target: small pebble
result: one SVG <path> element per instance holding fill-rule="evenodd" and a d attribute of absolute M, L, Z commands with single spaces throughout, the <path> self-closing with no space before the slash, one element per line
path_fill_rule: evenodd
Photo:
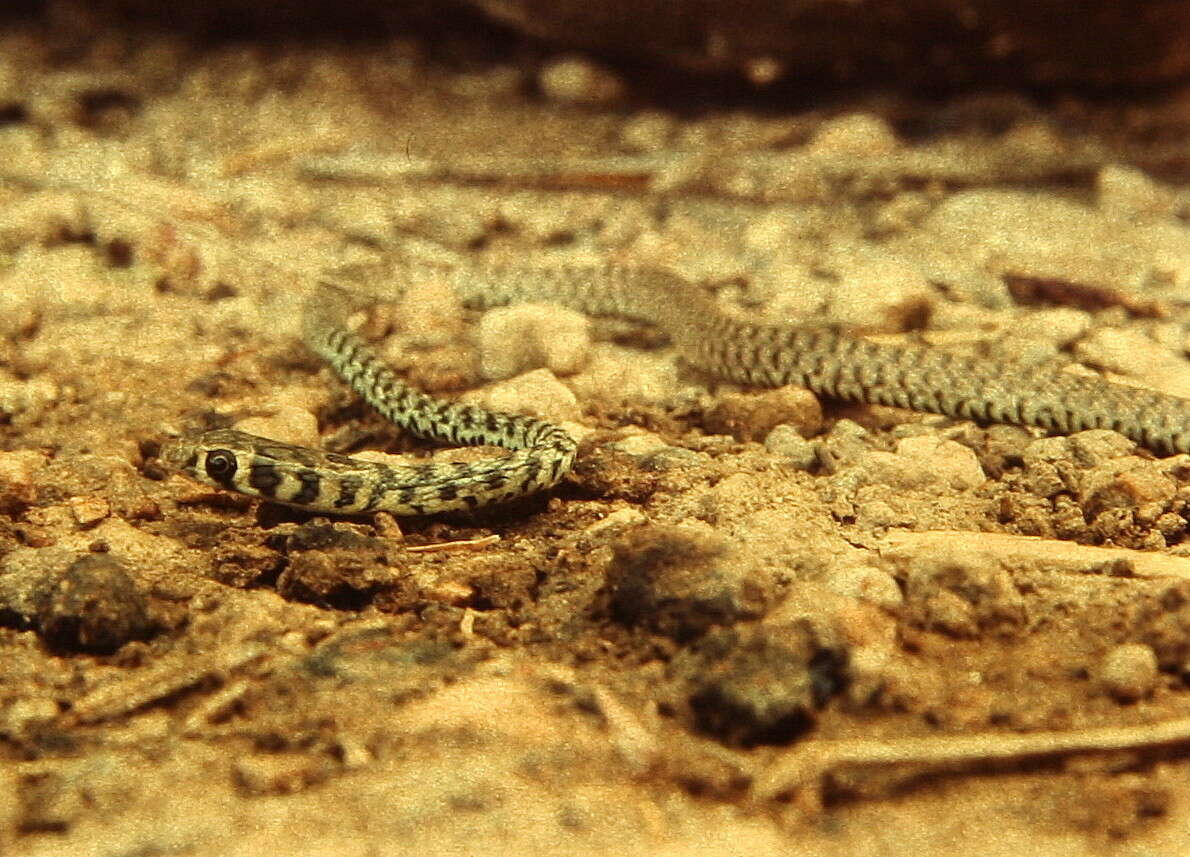
<path fill-rule="evenodd" d="M 0 416 L 16 417 L 21 416 L 31 420 L 39 417 L 47 408 L 58 400 L 60 393 L 58 386 L 50 380 L 41 378 L 35 378 L 25 381 L 12 381 L 0 379 Z"/>
<path fill-rule="evenodd" d="M 1149 694 L 1155 689 L 1158 678 L 1158 661 L 1154 650 L 1147 645 L 1135 643 L 1117 645 L 1106 654 L 1100 666 L 1099 677 L 1105 689 L 1120 702 L 1133 702 Z"/>
<path fill-rule="evenodd" d="M 1092 316 L 1089 312 L 1069 307 L 1053 307 L 1032 312 L 1016 321 L 1013 326 L 1014 335 L 1029 339 L 1043 340 L 1061 346 L 1068 346 L 1087 333 L 1092 324 Z"/>
<path fill-rule="evenodd" d="M 462 337 L 464 329 L 464 317 L 462 305 L 453 287 L 439 278 L 416 283 L 404 294 L 397 309 L 403 330 L 411 345 L 424 348 L 439 347 L 458 341 Z"/>
<path fill-rule="evenodd" d="M 34 474 L 48 463 L 46 454 L 33 450 L 16 450 L 9 452 L 0 452 L 0 511 L 11 513 L 19 509 L 33 504 L 36 499 L 36 489 Z"/>
<path fill-rule="evenodd" d="M 37 607 L 36 622 L 39 633 L 52 646 L 68 651 L 113 652 L 131 640 L 148 638 L 153 628 L 145 595 L 119 563 L 108 555 L 87 555 L 72 563 L 60 577 L 47 579 L 35 596 Z"/>
<path fill-rule="evenodd" d="M 1139 169 L 1118 164 L 1108 164 L 1101 168 L 1096 178 L 1097 203 L 1100 208 L 1106 212 L 1130 218 L 1141 217 L 1167 216 L 1173 211 L 1176 203 L 1175 195 L 1161 186 Z"/>
<path fill-rule="evenodd" d="M 316 762 L 306 755 L 293 753 L 289 754 L 259 754 L 244 756 L 234 762 L 232 771 L 235 782 L 246 793 L 256 795 L 272 794 L 276 795 L 296 793 L 319 778 Z"/>
<path fill-rule="evenodd" d="M 111 514 L 110 506 L 104 498 L 92 496 L 71 497 L 67 502 L 72 515 L 79 526 L 85 528 L 92 527 Z"/>
<path fill-rule="evenodd" d="M 816 444 L 804 438 L 793 425 L 781 424 L 773 428 L 765 439 L 765 447 L 768 452 L 781 456 L 792 466 L 801 470 L 808 470 L 815 466 L 819 458 Z"/>
<path fill-rule="evenodd" d="M 533 369 L 545 368 L 558 375 L 574 374 L 583 368 L 588 359 L 591 344 L 588 319 L 576 311 L 550 304 L 528 303 L 492 309 L 483 316 L 477 333 L 481 372 L 484 378 L 492 380 L 506 379 Z"/>
<path fill-rule="evenodd" d="M 717 629 L 683 652 L 670 666 L 688 688 L 687 703 L 696 727 L 725 745 L 747 748 L 763 745 L 789 745 L 813 727 L 817 712 L 830 697 L 844 688 L 846 652 L 823 644 L 808 623 L 800 622 L 784 626 L 766 626 L 735 629 Z"/>
<path fill-rule="evenodd" d="M 547 98 L 560 103 L 592 106 L 612 104 L 623 98 L 625 88 L 621 79 L 609 70 L 583 57 L 565 57 L 549 63 L 543 67 L 538 76 L 538 84 L 542 92 Z"/>
<path fill-rule="evenodd" d="M 895 151 L 899 145 L 895 132 L 889 124 L 877 116 L 857 113 L 839 117 L 823 123 L 811 140 L 808 148 L 813 152 L 828 154 L 867 156 L 887 154 Z"/>
<path fill-rule="evenodd" d="M 53 699 L 46 697 L 23 697 L 14 701 L 4 713 L 2 729 L 8 733 L 21 734 L 52 722 L 59 714 L 59 706 Z"/>
<path fill-rule="evenodd" d="M 898 607 L 904 600 L 900 587 L 891 575 L 879 569 L 868 566 L 839 568 L 831 572 L 825 581 L 828 588 L 842 595 L 865 600 L 884 608 L 891 609 Z"/>
<path fill-rule="evenodd" d="M 1066 438 L 1072 455 L 1077 464 L 1087 467 L 1131 454 L 1136 448 L 1135 442 L 1115 431 L 1104 429 L 1093 429 L 1076 433 Z"/>
<path fill-rule="evenodd" d="M 856 484 L 881 484 L 904 490 L 924 490 L 934 487 L 943 487 L 949 490 L 969 490 L 981 486 L 987 479 L 975 453 L 971 449 L 956 442 L 925 435 L 900 439 L 894 453 L 871 451 L 859 461 L 849 478 Z"/>
<path fill-rule="evenodd" d="M 69 830 L 72 826 L 88 809 L 87 802 L 81 792 L 80 784 L 73 782 L 71 778 L 53 771 L 45 771 L 20 778 L 15 802 L 17 809 L 14 820 L 16 830 L 25 833 L 62 833 Z"/>
<path fill-rule="evenodd" d="M 620 532 L 644 523 L 648 519 L 642 512 L 634 508 L 623 508 L 610 513 L 600 520 L 588 526 L 583 533 L 588 536 L 599 536 L 614 532 Z"/>
<path fill-rule="evenodd" d="M 577 421 L 581 413 L 575 394 L 564 385 L 548 369 L 538 369 L 505 381 L 498 382 L 463 396 L 464 400 L 474 402 L 491 410 L 529 415 L 555 422 Z"/>
<path fill-rule="evenodd" d="M 856 460 L 868 452 L 871 436 L 867 429 L 855 422 L 845 418 L 837 421 L 823 439 L 824 446 L 827 452 L 841 463 L 846 463 Z"/>
<path fill-rule="evenodd" d="M 627 119 L 621 129 L 621 143 L 629 150 L 643 152 L 654 152 L 662 150 L 669 146 L 675 130 L 676 122 L 670 115 L 656 111 L 643 111 Z"/>
<path fill-rule="evenodd" d="M 618 538 L 613 546 L 613 556 L 606 572 L 606 591 L 610 616 L 627 627 L 641 625 L 679 641 L 689 640 L 703 633 L 713 625 L 728 625 L 758 616 L 763 606 L 760 583 L 754 569 L 743 562 L 728 540 L 707 528 L 691 526 L 655 525 L 634 528 Z"/>
<path fill-rule="evenodd" d="M 582 372 L 569 381 L 576 393 L 585 399 L 595 399 L 608 402 L 630 402 L 635 404 L 654 405 L 670 402 L 681 393 L 676 363 L 669 354 L 637 352 L 629 355 L 622 348 L 604 343 L 596 343 L 592 348 L 589 362 Z"/>
<path fill-rule="evenodd" d="M 316 448 L 321 445 L 317 418 L 309 411 L 299 407 L 279 407 L 271 417 L 253 417 L 242 420 L 234 424 L 237 430 L 290 444 Z"/>
<path fill-rule="evenodd" d="M 821 430 L 824 414 L 817 397 L 807 389 L 793 386 L 784 386 L 779 388 L 756 393 L 728 393 L 721 396 L 719 402 L 705 417 L 705 426 L 708 431 L 717 434 L 729 434 L 740 440 L 759 441 L 765 439 L 777 425 L 792 425 L 804 434 L 815 434 Z"/>
<path fill-rule="evenodd" d="M 641 432 L 624 438 L 609 445 L 612 448 L 629 455 L 636 457 L 652 455 L 670 447 L 662 438 L 655 434 L 647 432 Z"/>
<path fill-rule="evenodd" d="M 447 579 L 436 582 L 422 589 L 422 594 L 430 600 L 459 607 L 466 606 L 475 597 L 475 589 L 469 584 L 460 581 Z"/>
<path fill-rule="evenodd" d="M 899 332 L 916 328 L 930 315 L 934 294 L 920 266 L 889 253 L 856 253 L 855 248 L 845 247 L 834 263 L 840 278 L 832 291 L 828 313 L 833 320 L 849 328 L 872 331 Z"/>
<path fill-rule="evenodd" d="M 855 517 L 856 526 L 865 531 L 874 531 L 896 526 L 910 526 L 914 523 L 915 518 L 911 510 L 903 509 L 899 511 L 886 501 L 878 499 L 866 499 L 856 504 Z"/>

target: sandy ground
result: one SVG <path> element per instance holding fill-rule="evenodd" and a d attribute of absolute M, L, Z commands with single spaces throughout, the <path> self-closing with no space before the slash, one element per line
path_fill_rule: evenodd
<path fill-rule="evenodd" d="M 1190 396 L 1185 307 L 1190 294 L 1189 90 L 1101 101 L 981 93 L 934 103 L 878 94 L 762 111 L 738 103 L 676 108 L 636 99 L 634 85 L 580 59 L 502 57 L 413 39 L 367 45 L 191 45 L 162 36 L 99 34 L 85 48 L 52 32 L 9 28 L 0 43 L 0 854 L 849 854 L 1185 854 L 1190 846 L 1190 551 L 1185 540 L 1190 457 L 1156 458 L 1109 431 L 1057 438 L 886 409 L 841 406 L 793 389 L 746 392 L 686 374 L 654 332 L 540 307 L 475 318 L 430 278 L 365 320 L 364 332 L 419 387 L 554 416 L 584 436 L 577 469 L 553 494 L 467 517 L 328 520 L 209 490 L 163 472 L 154 457 L 164 436 L 187 426 L 234 424 L 339 451 L 436 455 L 364 409 L 296 340 L 296 301 L 312 275 L 328 271 L 384 296 L 397 260 L 664 264 L 748 312 L 844 325 L 887 340 L 916 339 L 986 355 L 1074 361 L 1123 380 Z"/>

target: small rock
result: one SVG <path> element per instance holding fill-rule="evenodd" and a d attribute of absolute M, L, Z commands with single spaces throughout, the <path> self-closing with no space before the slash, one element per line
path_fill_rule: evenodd
<path fill-rule="evenodd" d="M 645 515 L 636 508 L 629 507 L 613 511 L 599 521 L 588 526 L 583 533 L 588 536 L 602 536 L 611 532 L 627 530 L 644 523 L 647 519 Z"/>
<path fill-rule="evenodd" d="M 1149 694 L 1155 689 L 1159 675 L 1157 657 L 1153 649 L 1147 645 L 1135 643 L 1117 645 L 1106 654 L 1100 666 L 1099 677 L 1105 689 L 1113 696 L 1122 702 L 1133 702 Z"/>
<path fill-rule="evenodd" d="M 559 103 L 586 105 L 605 105 L 615 103 L 623 97 L 625 88 L 621 79 L 609 70 L 583 57 L 565 57 L 546 64 L 539 73 L 538 84 L 544 96 Z"/>
<path fill-rule="evenodd" d="M 1179 396 L 1190 396 L 1190 369 L 1182 355 L 1156 341 L 1144 332 L 1131 329 L 1104 327 L 1093 331 L 1077 343 L 1075 353 L 1079 360 L 1143 380 L 1146 385 L 1157 390 Z"/>
<path fill-rule="evenodd" d="M 214 547 L 211 557 L 213 567 L 211 577 L 224 585 L 245 589 L 275 580 L 279 569 L 285 564 L 284 557 L 259 534 L 245 531 L 232 531 L 223 535 Z"/>
<path fill-rule="evenodd" d="M 1017 321 L 1014 327 L 1014 337 L 1041 340 L 1063 347 L 1068 346 L 1087 333 L 1092 323 L 1092 316 L 1089 312 L 1068 307 L 1054 307 L 1031 312 Z"/>
<path fill-rule="evenodd" d="M 76 784 L 69 777 L 50 771 L 28 773 L 20 778 L 17 795 L 16 829 L 24 833 L 64 833 L 87 811 L 87 802 Z"/>
<path fill-rule="evenodd" d="M 929 630 L 937 630 L 958 637 L 973 638 L 984 632 L 1012 634 L 1023 627 L 1027 620 L 1026 604 L 1010 573 L 1002 565 L 990 564 L 977 551 L 965 552 L 955 551 L 952 556 L 919 555 L 910 559 L 904 573 L 905 609 L 908 620 Z M 974 533 L 971 538 L 977 542 L 979 535 Z"/>
<path fill-rule="evenodd" d="M 845 652 L 822 645 L 807 623 L 794 623 L 788 626 L 717 630 L 676 658 L 670 670 L 687 688 L 687 703 L 696 727 L 727 745 L 749 748 L 761 745 L 789 745 L 813 726 L 816 711 L 845 686 Z"/>
<path fill-rule="evenodd" d="M 64 235 L 86 235 L 90 228 L 85 204 L 80 194 L 62 190 L 45 190 L 7 201 L 0 216 L 0 246 L 9 254 L 29 245 L 47 245 L 60 243 Z"/>
<path fill-rule="evenodd" d="M 837 569 L 831 572 L 825 582 L 827 587 L 841 595 L 866 600 L 886 609 L 893 609 L 901 605 L 904 599 L 896 580 L 886 572 L 870 566 L 856 566 Z"/>
<path fill-rule="evenodd" d="M 774 427 L 769 433 L 764 442 L 766 450 L 775 455 L 780 455 L 791 465 L 800 470 L 811 470 L 819 461 L 818 445 L 805 439 L 793 425 L 781 424 Z"/>
<path fill-rule="evenodd" d="M 839 117 L 823 123 L 810 141 L 808 149 L 813 152 L 832 155 L 872 156 L 892 153 L 900 146 L 892 126 L 876 115 L 857 113 Z"/>
<path fill-rule="evenodd" d="M 895 662 L 888 648 L 880 646 L 858 646 L 849 650 L 847 696 L 852 704 L 862 707 L 871 706 L 889 686 L 892 671 L 889 666 Z"/>
<path fill-rule="evenodd" d="M 430 278 L 413 284 L 402 297 L 396 310 L 407 343 L 415 347 L 428 348 L 441 347 L 460 340 L 464 331 L 464 314 L 462 304 L 453 287 L 443 278 Z"/>
<path fill-rule="evenodd" d="M 906 509 L 898 510 L 885 500 L 881 499 L 874 499 L 864 496 L 866 489 L 862 489 L 855 496 L 855 511 L 854 516 L 855 524 L 861 531 L 870 532 L 897 526 L 911 526 L 915 519 L 911 510 Z"/>
<path fill-rule="evenodd" d="M 740 440 L 761 441 L 778 425 L 792 425 L 805 435 L 817 434 L 821 429 L 824 417 L 817 396 L 801 387 L 785 386 L 757 393 L 728 393 L 721 396 L 718 403 L 706 416 L 704 422 L 708 431 L 717 434 L 730 434 Z"/>
<path fill-rule="evenodd" d="M 310 411 L 300 408 L 287 406 L 279 408 L 271 417 L 253 417 L 242 420 L 235 424 L 236 430 L 290 444 L 317 448 L 320 444 L 317 418 Z"/>
<path fill-rule="evenodd" d="M 635 404 L 656 405 L 672 401 L 680 392 L 677 364 L 668 354 L 639 352 L 630 355 L 624 349 L 605 343 L 596 343 L 592 348 L 588 365 L 570 381 L 576 393 L 585 399 L 613 402 L 630 402 Z"/>
<path fill-rule="evenodd" d="M 23 697 L 14 701 L 4 712 L 1 728 L 8 734 L 21 735 L 50 723 L 57 718 L 59 711 L 58 705 L 53 699 L 46 697 Z"/>
<path fill-rule="evenodd" d="M 1042 444 L 1038 442 L 1029 444 L 1022 454 L 1023 468 L 1020 478 L 1020 485 L 1031 494 L 1045 498 L 1052 498 L 1061 493 L 1072 490 L 1079 477 L 1071 460 L 1065 438 L 1045 438 L 1060 443 Z"/>
<path fill-rule="evenodd" d="M 462 396 L 463 400 L 479 404 L 491 410 L 528 415 L 558 423 L 578 420 L 581 414 L 576 396 L 547 369 L 538 369 L 505 381 L 492 384 Z"/>
<path fill-rule="evenodd" d="M 477 593 L 474 587 L 462 581 L 446 579 L 434 582 L 421 590 L 423 595 L 430 600 L 458 607 L 463 607 L 471 603 Z"/>
<path fill-rule="evenodd" d="M 1096 178 L 1097 201 L 1099 208 L 1106 212 L 1127 218 L 1146 217 L 1152 218 L 1169 216 L 1174 210 L 1177 202 L 1176 195 L 1164 188 L 1139 169 L 1118 164 L 1108 164 L 1101 168 Z"/>
<path fill-rule="evenodd" d="M 576 311 L 550 304 L 529 303 L 493 309 L 485 313 L 479 325 L 477 337 L 481 372 L 484 378 L 492 380 L 505 379 L 533 369 L 545 368 L 557 375 L 571 375 L 582 369 L 587 362 L 591 344 L 588 319 Z"/>
<path fill-rule="evenodd" d="M 833 460 L 842 465 L 850 463 L 860 458 L 868 452 L 871 436 L 866 428 L 849 419 L 839 419 L 822 440 L 825 450 Z"/>
<path fill-rule="evenodd" d="M 1127 511 L 1149 521 L 1165 511 L 1178 492 L 1178 485 L 1164 470 L 1160 461 L 1130 457 L 1102 463 L 1081 473 L 1077 487 L 1077 496 L 1079 504 L 1090 519 L 1102 513 L 1113 510 Z"/>
<path fill-rule="evenodd" d="M 34 474 L 48 463 L 48 458 L 45 454 L 34 450 L 17 450 L 6 452 L 0 452 L 0 512 L 13 515 L 35 503 L 37 495 Z"/>
<path fill-rule="evenodd" d="M 761 587 L 724 538 L 710 531 L 688 526 L 656 526 L 639 527 L 624 535 L 613 546 L 613 557 L 606 574 L 606 588 L 610 613 L 616 620 L 628 625 L 644 625 L 657 632 L 681 641 L 700 635 L 713 625 L 724 625 L 761 614 L 763 597 Z"/>
<path fill-rule="evenodd" d="M 645 152 L 655 152 L 664 150 L 670 145 L 677 125 L 676 120 L 669 115 L 658 111 L 643 111 L 628 118 L 624 123 L 620 131 L 621 144 L 630 151 Z"/>
<path fill-rule="evenodd" d="M 661 437 L 650 432 L 638 432 L 608 445 L 613 449 L 635 457 L 641 457 L 655 454 L 671 447 Z"/>
<path fill-rule="evenodd" d="M 832 290 L 828 313 L 833 320 L 849 328 L 865 331 L 900 332 L 920 327 L 930 314 L 934 295 L 926 276 L 919 267 L 892 254 L 871 252 L 857 253 L 848 247 L 835 254 L 834 266 L 839 272 L 839 281 Z"/>
<path fill-rule="evenodd" d="M 90 555 L 76 560 L 60 575 L 45 582 L 34 595 L 37 630 L 49 645 L 62 650 L 112 653 L 131 640 L 146 639 L 152 632 L 153 624 L 150 619 L 146 597 L 119 563 L 109 555 Z"/>
<path fill-rule="evenodd" d="M 969 490 L 979 487 L 987 480 L 975 452 L 959 443 L 927 435 L 902 439 L 898 442 L 895 453 L 877 451 L 869 452 L 856 466 L 857 473 L 852 477 L 858 484 L 883 484 L 904 490 L 923 490 L 933 487 L 941 487 L 951 490 Z"/>
<path fill-rule="evenodd" d="M 0 379 L 0 414 L 13 418 L 20 416 L 28 420 L 37 419 L 47 408 L 58 400 L 60 393 L 58 386 L 50 380 L 42 378 L 35 378 L 25 381 L 13 381 Z"/>
<path fill-rule="evenodd" d="M 1093 429 L 1076 433 L 1066 438 L 1071 454 L 1080 466 L 1088 467 L 1131 454 L 1136 448 L 1135 442 L 1115 431 L 1104 429 Z"/>
<path fill-rule="evenodd" d="M 104 498 L 92 496 L 72 497 L 67 502 L 72 515 L 79 526 L 85 529 L 97 524 L 111 513 L 109 504 Z"/>
<path fill-rule="evenodd" d="M 404 565 L 401 552 L 389 541 L 359 533 L 352 525 L 342 522 L 329 524 L 311 522 L 300 526 L 291 535 L 285 548 L 289 561 L 277 579 L 276 588 L 279 594 L 288 599 L 336 607 L 342 609 L 357 609 L 370 602 L 378 591 L 394 588 Z"/>

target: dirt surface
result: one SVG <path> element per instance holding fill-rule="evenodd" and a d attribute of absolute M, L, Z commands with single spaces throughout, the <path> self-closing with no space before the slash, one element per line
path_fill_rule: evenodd
<path fill-rule="evenodd" d="M 578 58 L 531 60 L 460 41 L 199 46 L 158 35 L 7 28 L 0 48 L 0 854 L 849 854 L 1185 854 L 1190 843 L 1190 555 L 1185 534 L 1190 456 L 1158 459 L 1105 430 L 1053 438 L 882 408 L 844 407 L 797 390 L 741 391 L 688 375 L 654 333 L 549 307 L 478 320 L 429 279 L 366 318 L 363 329 L 413 383 L 554 415 L 583 437 L 577 468 L 552 494 L 467 517 L 329 520 L 210 490 L 164 472 L 154 458 L 163 437 L 186 426 L 235 425 L 334 450 L 438 455 L 365 410 L 296 339 L 296 305 L 311 276 L 330 271 L 382 296 L 399 255 L 543 265 L 607 261 L 668 266 L 748 312 L 840 324 L 889 341 L 916 339 L 977 354 L 1075 362 L 1124 380 L 1190 396 L 1186 302 L 1190 296 L 1189 89 L 1112 102 L 980 93 L 929 104 L 904 96 L 847 96 L 774 114 L 736 103 L 680 111 L 635 99 L 635 84 Z"/>

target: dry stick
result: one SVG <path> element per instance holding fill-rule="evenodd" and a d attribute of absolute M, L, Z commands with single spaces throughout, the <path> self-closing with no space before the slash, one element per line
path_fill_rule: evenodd
<path fill-rule="evenodd" d="M 1124 548 L 1085 545 L 1033 536 L 999 533 L 936 530 L 920 532 L 900 531 L 887 533 L 877 548 L 881 556 L 895 561 L 912 559 L 921 556 L 959 556 L 964 563 L 990 565 L 1002 564 L 1008 567 L 1027 567 L 1067 574 L 1100 574 L 1146 578 L 1190 579 L 1190 557 Z"/>
<path fill-rule="evenodd" d="M 936 767 L 1014 760 L 1079 753 L 1147 749 L 1164 745 L 1190 743 L 1190 718 L 1182 718 L 1159 723 L 1125 727 L 1104 727 L 1062 732 L 1043 732 L 1015 735 L 988 733 L 966 736 L 924 738 L 812 741 L 803 743 L 778 760 L 758 777 L 752 787 L 752 797 L 758 800 L 769 800 L 796 789 L 815 784 L 832 771 L 846 765 L 870 766 L 896 764 Z"/>

